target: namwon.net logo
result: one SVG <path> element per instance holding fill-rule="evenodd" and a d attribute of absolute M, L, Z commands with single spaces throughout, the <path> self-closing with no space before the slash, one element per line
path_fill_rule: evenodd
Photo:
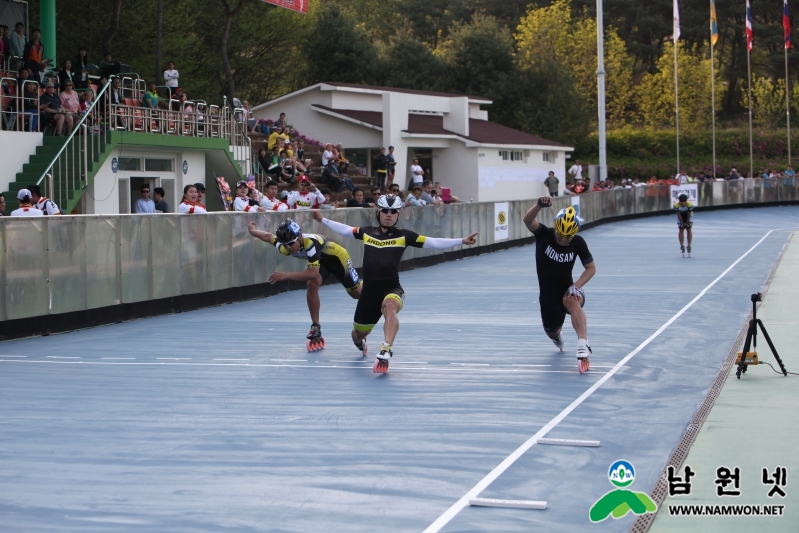
<path fill-rule="evenodd" d="M 646 493 L 628 490 L 624 489 L 635 481 L 635 470 L 633 465 L 625 460 L 619 460 L 610 465 L 608 472 L 608 479 L 617 489 L 608 492 L 603 496 L 590 508 L 589 515 L 590 521 L 595 523 L 603 521 L 609 517 L 616 519 L 621 518 L 631 511 L 637 515 L 657 512 L 657 506 Z"/>

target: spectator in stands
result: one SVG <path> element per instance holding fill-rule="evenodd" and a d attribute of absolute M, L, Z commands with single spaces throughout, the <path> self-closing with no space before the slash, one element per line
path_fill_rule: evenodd
<path fill-rule="evenodd" d="M 344 156 L 344 151 L 343 147 L 341 143 L 339 143 L 333 149 L 335 157 L 339 163 L 339 170 L 341 174 L 346 174 L 349 166 L 349 162 Z"/>
<path fill-rule="evenodd" d="M 326 142 L 325 149 L 322 154 L 322 166 L 327 167 L 330 160 L 334 158 L 332 150 L 332 144 Z"/>
<path fill-rule="evenodd" d="M 437 205 L 441 205 L 443 202 L 440 197 L 435 196 L 433 184 L 432 180 L 425 180 L 422 185 L 421 199 L 425 201 L 427 205 L 428 204 Z"/>
<path fill-rule="evenodd" d="M 249 199 L 249 203 L 251 206 L 260 207 L 261 198 L 261 194 L 255 187 L 251 185 L 248 180 L 248 191 L 247 195 Z"/>
<path fill-rule="evenodd" d="M 294 159 L 288 157 L 287 150 L 283 149 L 279 153 L 280 166 L 283 171 L 284 177 L 289 181 L 294 181 L 295 179 L 296 168 Z"/>
<path fill-rule="evenodd" d="M 77 56 L 71 64 L 73 74 L 72 77 L 76 89 L 87 89 L 89 86 L 89 63 L 86 47 L 80 47 Z"/>
<path fill-rule="evenodd" d="M 788 178 L 793 178 L 796 174 L 791 165 L 788 165 L 786 170 L 783 173 L 784 176 Z"/>
<path fill-rule="evenodd" d="M 328 164 L 324 169 L 322 173 L 322 178 L 323 182 L 331 186 L 335 192 L 341 192 L 342 186 L 346 186 L 352 192 L 355 188 L 355 187 L 350 178 L 340 173 L 338 169 L 338 162 L 331 158 L 328 160 Z"/>
<path fill-rule="evenodd" d="M 336 209 L 338 206 L 338 202 L 333 200 L 332 200 L 330 191 L 323 187 L 320 191 L 325 198 L 325 203 L 324 203 L 317 207 L 320 209 Z"/>
<path fill-rule="evenodd" d="M 139 214 L 147 214 L 156 212 L 155 205 L 153 201 L 150 197 L 150 188 L 149 184 L 143 184 L 140 188 L 140 192 L 141 198 L 136 201 L 135 208 L 135 212 Z"/>
<path fill-rule="evenodd" d="M 35 78 L 39 79 L 51 60 L 43 57 L 44 48 L 40 41 L 41 33 L 38 28 L 33 30 L 31 34 L 32 38 L 26 45 L 23 55 L 23 59 L 26 65 L 32 72 Z"/>
<path fill-rule="evenodd" d="M 266 183 L 265 192 L 260 202 L 260 206 L 266 211 L 284 211 L 288 210 L 288 205 L 282 202 L 278 198 L 278 183 L 272 180 L 270 180 Z"/>
<path fill-rule="evenodd" d="M 153 191 L 154 202 L 155 204 L 155 209 L 157 213 L 169 213 L 169 206 L 165 199 L 165 190 L 160 187 L 156 187 Z"/>
<path fill-rule="evenodd" d="M 8 39 L 8 27 L 5 25 L 0 25 L 0 69 L 4 70 L 8 69 L 8 59 L 10 55 L 10 45 Z"/>
<path fill-rule="evenodd" d="M 103 59 L 100 63 L 99 66 L 100 71 L 103 76 L 108 77 L 115 75 L 119 73 L 118 62 L 113 61 L 111 52 L 105 52 Z"/>
<path fill-rule="evenodd" d="M 741 177 L 740 176 L 737 171 L 735 167 L 731 168 L 730 174 L 725 178 L 728 180 L 737 180 Z"/>
<path fill-rule="evenodd" d="M 55 127 L 54 133 L 58 136 L 71 133 L 73 126 L 73 120 L 72 115 L 63 108 L 60 98 L 55 93 L 54 85 L 50 82 L 45 84 L 45 93 L 39 97 L 39 110 L 42 121 L 42 126 L 47 127 L 51 122 Z"/>
<path fill-rule="evenodd" d="M 549 171 L 548 176 L 544 181 L 544 185 L 547 186 L 550 197 L 558 197 L 558 192 L 559 180 L 555 175 L 554 171 Z"/>
<path fill-rule="evenodd" d="M 424 172 L 422 168 L 419 164 L 419 161 L 417 157 L 413 157 L 413 163 L 410 168 L 410 173 L 409 190 L 412 190 L 413 186 L 418 184 L 420 187 L 424 180 Z"/>
<path fill-rule="evenodd" d="M 158 109 L 158 94 L 156 90 L 156 86 L 155 82 L 148 82 L 148 89 L 145 93 L 142 100 L 142 107 L 150 109 Z"/>
<path fill-rule="evenodd" d="M 17 198 L 19 202 L 19 208 L 13 211 L 9 216 L 32 217 L 39 217 L 43 216 L 43 212 L 32 205 L 32 197 L 30 191 L 26 189 L 22 189 L 17 193 Z"/>
<path fill-rule="evenodd" d="M 62 214 L 57 205 L 51 200 L 41 195 L 41 190 L 39 186 L 35 184 L 26 187 L 30 192 L 32 205 L 41 211 L 45 215 L 53 216 Z"/>
<path fill-rule="evenodd" d="M 411 189 L 411 193 L 407 196 L 406 201 L 406 206 L 422 206 L 427 205 L 425 201 L 421 199 L 422 187 L 419 185 L 413 185 Z"/>
<path fill-rule="evenodd" d="M 205 203 L 206 199 L 206 186 L 202 183 L 195 183 L 194 186 L 197 192 L 197 196 L 196 200 L 197 204 L 207 210 Z"/>
<path fill-rule="evenodd" d="M 435 182 L 434 185 L 435 195 L 440 198 L 445 204 L 462 202 L 459 198 L 451 194 L 451 191 L 448 187 L 445 194 L 444 188 L 440 182 Z"/>
<path fill-rule="evenodd" d="M 395 174 L 396 164 L 396 160 L 394 154 L 395 146 L 389 146 L 389 152 L 386 157 L 387 157 L 387 178 L 386 187 L 390 187 L 394 180 Z"/>
<path fill-rule="evenodd" d="M 163 76 L 165 81 L 165 85 L 169 88 L 170 94 L 170 100 L 179 85 L 179 72 L 175 68 L 174 62 L 169 61 L 167 65 L 167 70 L 164 71 Z"/>
<path fill-rule="evenodd" d="M 91 106 L 94 100 L 94 92 L 90 90 L 86 90 L 88 91 L 83 91 L 80 95 L 81 109 L 81 113 L 85 114 Z"/>
<path fill-rule="evenodd" d="M 184 187 L 183 199 L 178 208 L 178 213 L 189 214 L 203 214 L 207 213 L 207 209 L 202 204 L 197 202 L 198 196 L 198 192 L 195 185 L 189 184 Z"/>
<path fill-rule="evenodd" d="M 382 188 L 386 186 L 388 170 L 387 168 L 388 164 L 388 157 L 386 154 L 386 149 L 383 147 L 381 147 L 379 153 L 375 159 L 374 164 L 376 169 L 377 177 L 377 181 L 378 185 Z"/>
<path fill-rule="evenodd" d="M 581 194 L 586 191 L 586 189 L 581 179 L 580 180 L 579 178 L 575 180 L 572 190 L 573 193 L 577 195 Z"/>
<path fill-rule="evenodd" d="M 63 68 L 59 71 L 58 75 L 58 79 L 59 85 L 62 89 L 66 86 L 67 82 L 74 84 L 73 80 L 72 63 L 69 59 L 65 59 L 63 63 Z"/>
<path fill-rule="evenodd" d="M 23 119 L 27 119 L 29 123 L 28 131 L 34 132 L 38 131 L 38 111 L 40 103 L 39 85 L 32 80 L 25 82 L 20 79 L 19 83 L 21 88 L 24 84 L 24 90 L 22 94 L 23 100 Z M 27 78 L 28 69 L 24 69 Z M 23 123 L 23 131 L 25 129 Z"/>
<path fill-rule="evenodd" d="M 285 134 L 283 128 L 275 128 L 269 136 L 267 142 L 267 146 L 269 150 L 271 150 L 278 145 L 278 139 L 281 138 L 285 141 L 287 134 Z"/>
<path fill-rule="evenodd" d="M 579 160 L 575 160 L 575 163 L 569 168 L 568 172 L 572 179 L 573 184 L 577 180 L 582 178 L 582 166 Z"/>
<path fill-rule="evenodd" d="M 120 81 L 119 77 L 114 77 L 105 94 L 111 109 L 112 116 L 116 116 L 116 127 L 126 128 L 126 124 L 125 120 L 122 116 L 117 107 L 118 106 L 124 105 L 124 100 L 120 86 Z"/>
<path fill-rule="evenodd" d="M 281 112 L 279 116 L 279 119 L 274 122 L 273 127 L 276 128 L 280 128 L 285 129 L 288 125 L 286 121 L 286 113 L 282 112 Z"/>
<path fill-rule="evenodd" d="M 237 182 L 236 189 L 237 196 L 234 201 L 233 206 L 235 211 L 250 212 L 254 212 L 258 211 L 262 212 L 266 210 L 256 202 L 256 205 L 251 205 L 249 196 L 248 195 L 250 189 L 249 188 L 246 181 L 242 181 Z"/>
<path fill-rule="evenodd" d="M 389 186 L 389 193 L 396 196 L 401 196 L 400 184 L 394 183 Z"/>
<path fill-rule="evenodd" d="M 6 205 L 4 197 L 2 193 L 0 193 L 0 216 L 4 216 Z"/>
<path fill-rule="evenodd" d="M 364 191 L 359 188 L 355 188 L 352 192 L 352 197 L 346 202 L 346 207 L 374 208 L 374 204 L 370 202 L 364 202 Z"/>
<path fill-rule="evenodd" d="M 63 87 L 60 97 L 62 107 L 70 114 L 74 124 L 77 123 L 81 115 L 80 102 L 78 93 L 73 90 L 73 82 L 68 79 Z"/>
<path fill-rule="evenodd" d="M 297 210 L 301 210 L 316 209 L 326 201 L 325 196 L 310 181 L 308 177 L 303 175 L 299 177 L 298 191 L 292 191 L 289 195 L 287 201 L 289 208 Z"/>
<path fill-rule="evenodd" d="M 170 109 L 173 111 L 180 111 L 183 105 L 187 101 L 187 97 L 186 95 L 181 87 L 177 87 L 172 95 L 170 99 Z"/>
<path fill-rule="evenodd" d="M 282 162 L 280 156 L 280 151 L 278 146 L 274 146 L 271 154 L 267 157 L 266 174 L 274 177 L 278 182 L 280 184 L 287 182 L 287 177 L 282 166 Z"/>
<path fill-rule="evenodd" d="M 382 189 L 378 186 L 372 186 L 371 191 L 371 198 L 365 201 L 372 203 L 374 207 L 375 205 L 376 207 L 377 201 L 382 194 Z"/>
<path fill-rule="evenodd" d="M 307 167 L 311 165 L 311 159 L 305 159 L 304 156 L 305 151 L 303 146 L 305 145 L 304 140 L 301 138 L 296 141 L 292 143 L 295 153 L 295 157 Z"/>
<path fill-rule="evenodd" d="M 9 38 L 9 45 L 10 55 L 23 58 L 27 40 L 25 33 L 23 22 L 17 22 L 15 26 L 15 30 Z"/>

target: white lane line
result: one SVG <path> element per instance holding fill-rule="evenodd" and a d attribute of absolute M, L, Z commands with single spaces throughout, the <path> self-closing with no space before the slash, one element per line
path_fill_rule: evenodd
<path fill-rule="evenodd" d="M 0 357 L 15 358 L 26 358 L 27 356 L 9 355 L 4 355 Z"/>
<path fill-rule="evenodd" d="M 249 361 L 249 359 L 245 358 L 232 358 L 228 359 L 224 358 L 216 358 L 211 360 L 216 361 Z"/>
<path fill-rule="evenodd" d="M 156 358 L 156 360 L 190 360 L 193 358 Z"/>
<path fill-rule="evenodd" d="M 58 359 L 80 359 L 80 357 L 74 356 L 46 356 L 47 358 Z"/>
<path fill-rule="evenodd" d="M 106 360 L 134 360 L 137 358 L 131 357 L 102 357 L 99 359 Z"/>
<path fill-rule="evenodd" d="M 718 282 L 767 238 L 775 230 L 769 230 L 761 239 L 735 261 L 688 303 L 606 373 L 595 383 L 531 437 L 514 451 L 484 477 L 471 489 L 435 520 L 423 533 L 437 533 L 475 498 L 512 465 L 527 451 L 556 426 L 614 375 L 626 363 L 655 339 L 699 300 Z"/>
<path fill-rule="evenodd" d="M 309 360 L 289 359 L 270 359 L 270 361 L 275 362 L 306 362 Z"/>
<path fill-rule="evenodd" d="M 550 367 L 553 365 L 549 364 L 514 364 L 511 366 L 526 367 Z"/>
<path fill-rule="evenodd" d="M 464 366 L 490 366 L 489 364 L 485 364 L 467 363 L 450 363 L 451 365 Z"/>

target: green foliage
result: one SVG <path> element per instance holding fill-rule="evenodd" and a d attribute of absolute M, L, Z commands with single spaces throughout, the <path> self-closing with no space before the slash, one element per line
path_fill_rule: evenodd
<path fill-rule="evenodd" d="M 381 49 L 378 71 L 376 78 L 377 85 L 422 90 L 433 90 L 439 87 L 443 67 L 441 59 L 433 54 L 432 49 L 417 39 L 412 31 L 406 27 L 397 31 Z"/>
<path fill-rule="evenodd" d="M 786 109 L 786 102 L 785 79 L 778 79 L 775 84 L 774 80 L 754 75 L 752 81 L 752 104 L 753 122 L 757 125 L 772 128 L 785 125 Z M 742 106 L 748 108 L 749 104 L 748 91 L 742 91 Z"/>

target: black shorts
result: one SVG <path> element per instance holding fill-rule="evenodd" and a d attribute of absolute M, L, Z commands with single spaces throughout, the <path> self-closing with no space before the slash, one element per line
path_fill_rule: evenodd
<path fill-rule="evenodd" d="M 567 287 L 562 293 L 556 292 L 540 293 L 539 300 L 543 326 L 546 332 L 553 332 L 559 330 L 562 326 L 565 320 L 566 315 L 570 314 L 563 303 L 563 298 L 568 290 Z M 582 308 L 586 302 L 584 294 L 581 303 Z"/>
<path fill-rule="evenodd" d="M 320 265 L 319 272 L 323 281 L 332 274 L 336 277 L 341 284 L 348 292 L 352 292 L 358 289 L 362 285 L 356 270 L 352 265 L 350 260 L 348 260 L 348 266 L 338 265 L 330 268 L 325 265 Z"/>
<path fill-rule="evenodd" d="M 393 299 L 399 302 L 401 311 L 404 301 L 405 294 L 397 278 L 390 280 L 379 280 L 364 283 L 358 303 L 356 307 L 353 324 L 354 329 L 363 333 L 369 333 L 381 318 L 382 314 L 382 304 L 385 299 Z"/>

